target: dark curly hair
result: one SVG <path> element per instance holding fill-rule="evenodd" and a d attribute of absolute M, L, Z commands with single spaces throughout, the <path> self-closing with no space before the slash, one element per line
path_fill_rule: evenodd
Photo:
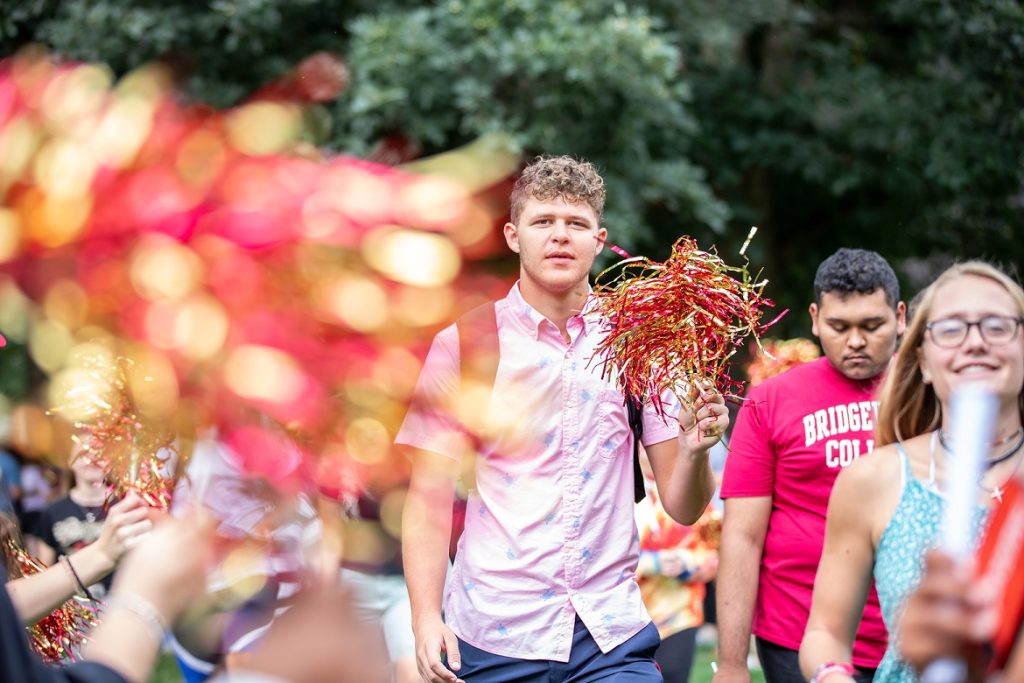
<path fill-rule="evenodd" d="M 592 208 L 600 222 L 603 211 L 605 199 L 605 183 L 592 163 L 577 160 L 567 156 L 549 157 L 540 156 L 525 168 L 515 183 L 511 195 L 511 222 L 517 222 L 521 215 L 527 200 L 531 197 L 541 201 L 547 201 L 558 198 L 571 202 L 584 202 Z"/>
<path fill-rule="evenodd" d="M 815 302 L 820 305 L 823 293 L 835 293 L 842 297 L 854 293 L 869 294 L 878 289 L 883 289 L 888 306 L 896 308 L 900 296 L 899 285 L 895 272 L 884 258 L 876 252 L 860 249 L 841 248 L 822 262 L 819 266 L 814 281 L 814 292 Z"/>

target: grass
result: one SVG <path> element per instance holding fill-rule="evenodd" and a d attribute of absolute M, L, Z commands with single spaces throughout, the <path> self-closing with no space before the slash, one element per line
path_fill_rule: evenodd
<path fill-rule="evenodd" d="M 164 652 L 158 660 L 156 668 L 153 674 L 150 678 L 149 683 L 183 683 L 183 678 L 172 655 Z"/>
<path fill-rule="evenodd" d="M 715 650 L 713 646 L 709 645 L 703 645 L 698 647 L 697 651 L 689 679 L 689 683 L 710 683 L 713 674 L 710 664 L 715 658 Z M 751 671 L 751 683 L 764 683 L 764 677 L 762 673 L 758 668 Z"/>

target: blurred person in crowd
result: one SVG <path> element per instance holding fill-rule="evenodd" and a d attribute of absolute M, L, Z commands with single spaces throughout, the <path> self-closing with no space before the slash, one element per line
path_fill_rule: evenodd
<path fill-rule="evenodd" d="M 820 341 L 825 356 L 770 378 L 750 390 L 739 411 L 729 446 L 721 492 L 725 506 L 716 591 L 719 647 L 716 683 L 750 682 L 747 662 L 752 632 L 765 678 L 770 683 L 804 682 L 798 659 L 824 536 L 826 512 L 832 485 L 840 471 L 873 449 L 877 386 L 890 363 L 905 322 L 897 277 L 887 262 L 877 253 L 844 247 L 821 263 L 814 279 L 814 300 L 809 307 L 813 333 Z M 868 679 L 885 651 L 886 633 L 873 588 L 865 609 L 852 659 Z"/>
<path fill-rule="evenodd" d="M 82 661 L 59 668 L 43 665 L 31 650 L 17 610 L 5 591 L 0 592 L 0 680 L 21 683 L 145 683 L 151 675 L 168 627 L 178 622 L 203 593 L 207 569 L 211 562 L 213 533 L 209 521 L 194 515 L 182 520 L 164 519 L 126 558 L 111 591 L 105 617 L 90 637 Z M 334 590 L 298 595 L 293 609 L 274 624 L 263 641 L 231 672 L 219 676 L 216 683 L 386 683 L 388 676 L 387 660 L 378 634 L 357 622 L 346 593 Z"/>
<path fill-rule="evenodd" d="M 996 440 L 991 446 L 974 513 L 974 527 L 979 537 L 988 507 L 1001 503 L 1003 486 L 1019 471 L 1024 454 L 1024 362 L 1024 290 L 1008 276 L 984 262 L 972 261 L 950 267 L 926 290 L 882 391 L 877 430 L 879 450 L 847 468 L 837 479 L 830 504 L 824 550 L 815 585 L 811 614 L 800 652 L 803 674 L 837 683 L 850 677 L 850 646 L 873 574 L 890 636 L 898 633 L 900 616 L 905 600 L 920 579 L 926 550 L 937 544 L 945 503 L 940 491 L 949 456 L 950 397 L 961 384 L 980 383 L 997 396 Z M 892 637 L 875 679 L 889 682 L 916 681 L 915 671 L 899 657 L 898 645 Z"/>
<path fill-rule="evenodd" d="M 21 511 L 19 518 L 21 529 L 26 536 L 27 548 L 38 557 L 41 543 L 36 536 L 42 514 L 60 493 L 60 478 L 58 472 L 47 463 L 33 460 L 23 461 L 21 472 Z"/>
<path fill-rule="evenodd" d="M 161 648 L 165 626 L 176 621 L 202 590 L 210 537 L 208 528 L 199 520 L 163 523 L 138 544 L 137 550 L 127 556 L 113 591 L 102 623 L 91 634 L 84 661 L 61 668 L 44 666 L 30 649 L 19 612 L 12 603 L 7 591 L 0 591 L 0 680 L 21 683 L 143 683 L 148 679 Z"/>
<path fill-rule="evenodd" d="M 588 274 L 607 237 L 601 221 L 605 195 L 603 180 L 591 164 L 562 157 L 538 159 L 525 169 L 512 190 L 511 219 L 504 227 L 506 242 L 520 257 L 520 278 L 506 297 L 494 304 L 500 358 L 484 420 L 496 428 L 484 440 L 475 459 L 475 487 L 469 492 L 465 524 L 446 589 L 454 493 L 467 438 L 450 407 L 456 402 L 460 380 L 459 338 L 454 324 L 437 335 L 425 361 L 411 409 L 395 441 L 410 448 L 413 472 L 402 523 L 403 554 L 411 601 L 420 676 L 432 683 L 463 680 L 473 683 L 516 680 L 653 682 L 661 680 L 653 656 L 661 640 L 643 605 L 635 575 L 639 552 L 633 509 L 632 434 L 622 392 L 589 361 L 600 338 L 600 323 L 584 315 L 590 293 Z M 696 391 L 697 406 L 663 420 L 649 403 L 643 407 L 643 437 L 665 511 L 677 521 L 693 524 L 705 509 L 715 486 L 707 455 L 729 422 L 723 398 L 715 391 Z"/>
<path fill-rule="evenodd" d="M 69 468 L 73 476 L 73 485 L 65 496 L 50 504 L 43 512 L 34 533 L 42 542 L 38 549 L 38 558 L 46 565 L 52 565 L 60 558 L 70 556 L 97 540 L 108 512 L 108 499 L 109 489 L 104 471 L 93 460 L 90 453 L 76 442 L 69 457 Z M 101 599 L 111 585 L 112 576 L 108 576 L 95 585 L 94 596 Z"/>
<path fill-rule="evenodd" d="M 18 541 L 16 528 L 6 525 L 0 539 L 0 547 L 9 579 L 6 588 L 12 603 L 25 624 L 33 624 L 74 595 L 90 598 L 95 597 L 88 587 L 96 583 L 111 573 L 126 551 L 140 541 L 153 526 L 149 518 L 149 508 L 137 494 L 132 493 L 112 506 L 96 541 L 75 553 L 73 557 L 63 556 L 57 566 L 52 566 L 36 574 L 22 576 L 20 569 L 11 553 L 10 540 Z"/>
<path fill-rule="evenodd" d="M 666 683 L 686 683 L 689 678 L 697 643 L 697 630 L 704 622 L 704 603 L 706 584 L 714 578 L 718 563 L 717 550 L 720 528 L 720 515 L 711 505 L 693 526 L 683 526 L 671 519 L 660 504 L 653 475 L 647 457 L 641 457 L 647 496 L 637 504 L 635 510 L 641 550 L 637 573 L 643 601 L 661 635 L 661 644 L 654 655 Z"/>

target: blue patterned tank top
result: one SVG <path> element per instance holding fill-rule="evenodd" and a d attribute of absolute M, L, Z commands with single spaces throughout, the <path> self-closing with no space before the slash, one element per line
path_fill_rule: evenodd
<path fill-rule="evenodd" d="M 945 502 L 937 490 L 935 479 L 934 442 L 928 482 L 921 482 L 913 474 L 908 456 L 902 445 L 897 443 L 896 447 L 901 457 L 901 497 L 890 521 L 882 534 L 875 554 L 874 577 L 884 620 L 889 634 L 889 644 L 873 680 L 884 683 L 915 683 L 919 680 L 913 669 L 898 656 L 897 644 L 898 624 L 905 600 L 921 580 L 925 552 L 938 544 Z M 973 521 L 974 537 L 979 540 L 987 515 L 986 509 L 980 505 L 976 507 Z"/>

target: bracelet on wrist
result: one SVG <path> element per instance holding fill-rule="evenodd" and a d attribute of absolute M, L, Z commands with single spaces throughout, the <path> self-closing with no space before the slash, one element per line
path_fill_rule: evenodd
<path fill-rule="evenodd" d="M 856 669 L 852 664 L 845 662 L 825 662 L 816 668 L 812 677 L 809 683 L 823 683 L 827 677 L 837 674 L 842 674 L 851 677 L 856 673 Z"/>
<path fill-rule="evenodd" d="M 80 593 L 82 596 L 93 602 L 98 601 L 90 592 L 81 579 L 77 572 L 74 568 L 69 557 L 64 555 L 59 558 L 60 562 L 64 564 L 69 572 L 76 587 L 76 592 Z"/>
<path fill-rule="evenodd" d="M 107 611 L 121 609 L 134 616 L 138 621 L 142 622 L 158 644 L 162 644 L 169 627 L 157 608 L 150 602 L 144 598 L 134 593 L 115 593 L 107 600 Z"/>

